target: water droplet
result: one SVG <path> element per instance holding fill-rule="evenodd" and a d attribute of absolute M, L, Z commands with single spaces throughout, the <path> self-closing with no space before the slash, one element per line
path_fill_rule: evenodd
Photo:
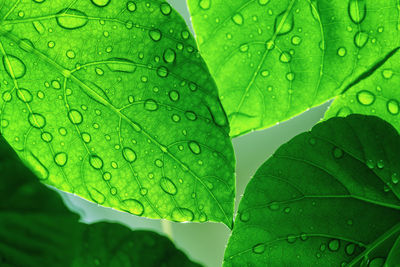
<path fill-rule="evenodd" d="M 361 23 L 364 19 L 366 15 L 366 5 L 365 0 L 350 0 L 349 3 L 348 9 L 349 15 L 352 21 L 357 24 Z"/>
<path fill-rule="evenodd" d="M 33 21 L 32 24 L 34 28 L 39 34 L 43 34 L 45 33 L 45 29 L 43 25 L 40 21 Z"/>
<path fill-rule="evenodd" d="M 364 90 L 357 92 L 357 99 L 359 103 L 363 105 L 368 106 L 372 105 L 375 101 L 375 95 L 369 91 L 365 90 Z"/>
<path fill-rule="evenodd" d="M 233 22 L 238 25 L 242 25 L 244 21 L 244 20 L 243 16 L 240 13 L 236 13 L 232 18 Z"/>
<path fill-rule="evenodd" d="M 56 20 L 59 26 L 63 28 L 71 30 L 73 29 L 77 29 L 83 27 L 88 23 L 88 19 L 85 13 L 81 11 L 75 9 L 69 8 L 65 9 L 62 9 L 56 16 Z"/>
<path fill-rule="evenodd" d="M 127 59 L 121 58 L 112 58 L 108 60 L 106 65 L 111 71 L 116 72 L 133 73 L 135 72 L 137 68 L 136 64 L 132 61 Z"/>
<path fill-rule="evenodd" d="M 177 193 L 177 188 L 174 182 L 170 179 L 166 177 L 164 177 L 160 179 L 160 185 L 163 191 L 168 194 L 172 195 L 176 195 Z"/>
<path fill-rule="evenodd" d="M 11 95 L 10 91 L 5 91 L 2 95 L 2 97 L 3 101 L 8 102 L 10 102 L 12 99 L 12 93 Z"/>
<path fill-rule="evenodd" d="M 383 169 L 384 167 L 384 161 L 383 160 L 379 160 L 377 163 L 377 167 L 380 169 Z"/>
<path fill-rule="evenodd" d="M 257 244 L 252 247 L 252 251 L 257 254 L 261 254 L 265 252 L 266 246 L 264 245 L 266 244 L 261 243 Z"/>
<path fill-rule="evenodd" d="M 169 96 L 172 102 L 173 101 L 178 101 L 180 97 L 179 92 L 178 92 L 174 90 L 172 90 L 171 92 L 170 90 Z"/>
<path fill-rule="evenodd" d="M 2 59 L 4 68 L 9 76 L 12 78 L 19 79 L 23 77 L 26 73 L 26 67 L 22 60 L 15 56 L 11 55 L 4 55 Z"/>
<path fill-rule="evenodd" d="M 149 31 L 149 35 L 152 40 L 156 42 L 160 41 L 162 37 L 162 34 L 160 30 L 156 29 L 153 29 Z"/>
<path fill-rule="evenodd" d="M 279 210 L 280 207 L 278 203 L 274 202 L 271 202 L 269 206 L 269 209 L 273 211 L 275 211 Z"/>
<path fill-rule="evenodd" d="M 183 30 L 181 33 L 181 37 L 185 40 L 186 40 L 190 37 L 190 33 L 186 30 Z"/>
<path fill-rule="evenodd" d="M 102 192 L 101 192 L 97 189 L 91 186 L 88 186 L 88 188 L 89 194 L 92 200 L 96 203 L 101 205 L 105 203 L 106 198 Z"/>
<path fill-rule="evenodd" d="M 16 92 L 17 96 L 22 102 L 27 103 L 31 102 L 33 99 L 33 97 L 31 93 L 27 89 L 21 88 L 16 90 L 18 91 Z"/>
<path fill-rule="evenodd" d="M 194 219 L 194 215 L 192 211 L 188 209 L 184 208 L 175 208 L 172 212 L 172 216 L 171 216 L 173 221 L 182 222 L 188 221 L 192 221 Z"/>
<path fill-rule="evenodd" d="M 41 137 L 43 141 L 48 143 L 52 141 L 53 137 L 51 133 L 47 132 L 43 132 L 41 135 Z"/>
<path fill-rule="evenodd" d="M 282 52 L 280 56 L 280 61 L 283 63 L 289 63 L 291 60 L 291 56 L 290 54 L 286 52 Z"/>
<path fill-rule="evenodd" d="M 190 141 L 188 144 L 189 148 L 192 152 L 193 153 L 197 155 L 201 153 L 201 149 L 199 145 L 196 141 Z"/>
<path fill-rule="evenodd" d="M 67 50 L 66 52 L 66 56 L 70 59 L 74 59 L 75 57 L 76 56 L 74 51 L 72 50 Z"/>
<path fill-rule="evenodd" d="M 89 158 L 89 162 L 91 166 L 95 169 L 101 169 L 103 166 L 103 161 L 99 156 L 95 155 L 91 155 Z"/>
<path fill-rule="evenodd" d="M 91 2 L 95 5 L 99 7 L 104 7 L 108 5 L 111 1 L 112 0 L 91 0 Z"/>
<path fill-rule="evenodd" d="M 158 108 L 159 107 L 156 101 L 152 99 L 149 99 L 144 102 L 144 108 L 149 111 L 156 111 Z"/>
<path fill-rule="evenodd" d="M 337 239 L 333 239 L 331 240 L 330 240 L 328 244 L 328 248 L 332 251 L 338 251 L 340 247 L 340 241 Z"/>
<path fill-rule="evenodd" d="M 187 111 L 185 112 L 185 116 L 188 120 L 193 121 L 195 121 L 197 119 L 197 115 L 193 112 L 191 111 Z"/>
<path fill-rule="evenodd" d="M 148 189 L 144 188 L 141 188 L 140 191 L 140 193 L 142 196 L 146 196 L 148 192 Z"/>
<path fill-rule="evenodd" d="M 77 110 L 73 109 L 68 112 L 68 117 L 71 122 L 72 123 L 76 125 L 81 124 L 83 120 L 82 114 Z"/>
<path fill-rule="evenodd" d="M 387 109 L 390 114 L 394 115 L 398 115 L 399 113 L 399 102 L 397 100 L 393 99 L 392 99 L 387 102 Z"/>
<path fill-rule="evenodd" d="M 107 181 L 111 180 L 112 176 L 111 173 L 107 172 L 104 172 L 103 174 L 103 178 L 106 182 Z"/>
<path fill-rule="evenodd" d="M 270 0 L 258 0 L 258 2 L 260 5 L 264 5 L 268 4 Z"/>
<path fill-rule="evenodd" d="M 64 167 L 68 160 L 68 157 L 66 153 L 64 152 L 60 152 L 58 153 L 54 156 L 54 160 L 57 165 L 62 167 L 63 165 Z"/>
<path fill-rule="evenodd" d="M 378 258 L 378 257 L 373 259 L 369 262 L 368 267 L 384 267 L 385 265 L 385 259 L 383 258 Z"/>
<path fill-rule="evenodd" d="M 249 49 L 249 45 L 247 44 L 243 44 L 239 47 L 239 51 L 243 53 L 247 52 Z"/>
<path fill-rule="evenodd" d="M 41 114 L 35 113 L 30 113 L 28 117 L 28 120 L 32 127 L 40 129 L 43 128 L 46 124 L 46 120 Z"/>
<path fill-rule="evenodd" d="M 171 6 L 167 3 L 161 3 L 160 8 L 160 10 L 162 14 L 167 16 L 171 14 L 172 10 Z"/>
<path fill-rule="evenodd" d="M 204 9 L 205 10 L 209 9 L 211 6 L 211 0 L 200 0 L 199 3 L 200 8 Z"/>
<path fill-rule="evenodd" d="M 333 154 L 334 158 L 338 159 L 342 158 L 344 154 L 342 149 L 335 147 L 333 150 Z"/>
<path fill-rule="evenodd" d="M 126 5 L 126 7 L 129 12 L 133 12 L 136 11 L 137 6 L 136 5 L 133 1 L 128 1 Z"/>
<path fill-rule="evenodd" d="M 346 245 L 345 250 L 346 254 L 350 256 L 354 254 L 356 246 L 354 243 L 349 243 L 351 244 Z"/>
<path fill-rule="evenodd" d="M 166 63 L 173 63 L 175 61 L 176 55 L 175 51 L 172 49 L 168 48 L 164 51 L 163 58 Z"/>
<path fill-rule="evenodd" d="M 159 159 L 156 159 L 155 161 L 155 165 L 160 168 L 162 168 L 164 165 L 163 161 Z"/>
<path fill-rule="evenodd" d="M 294 243 L 297 239 L 298 238 L 294 235 L 288 235 L 287 238 L 287 242 L 292 243 Z"/>
<path fill-rule="evenodd" d="M 110 192 L 112 195 L 116 195 L 117 193 L 117 189 L 115 187 L 111 187 L 113 188 L 110 188 Z"/>
<path fill-rule="evenodd" d="M 142 203 L 139 201 L 135 199 L 127 199 L 122 201 L 125 207 L 126 208 L 121 208 L 128 212 L 135 215 L 139 216 L 143 215 L 144 211 L 144 207 Z"/>
<path fill-rule="evenodd" d="M 297 46 L 300 45 L 302 40 L 299 36 L 295 35 L 296 36 L 293 36 L 291 40 L 292 44 Z"/>
<path fill-rule="evenodd" d="M 393 70 L 389 69 L 384 69 L 382 72 L 382 74 L 383 78 L 387 79 L 391 79 L 394 73 L 393 74 Z"/>
<path fill-rule="evenodd" d="M 137 155 L 136 154 L 131 148 L 125 147 L 122 151 L 124 159 L 128 162 L 131 163 L 135 162 L 137 158 Z"/>
<path fill-rule="evenodd" d="M 169 72 L 167 68 L 163 66 L 162 66 L 158 68 L 157 71 L 157 75 L 162 78 L 166 78 L 168 76 Z"/>
<path fill-rule="evenodd" d="M 354 112 L 349 108 L 347 107 L 342 107 L 344 108 L 340 108 L 337 113 L 336 116 L 339 117 L 346 117 Z"/>
<path fill-rule="evenodd" d="M 337 54 L 341 57 L 344 57 L 347 53 L 347 52 L 346 48 L 342 47 L 341 47 L 337 50 Z"/>
<path fill-rule="evenodd" d="M 292 31 L 294 24 L 293 14 L 291 13 L 289 14 L 285 11 L 284 11 L 277 16 L 275 20 L 274 29 L 277 35 L 283 35 L 288 33 L 291 31 Z"/>
<path fill-rule="evenodd" d="M 360 48 L 364 47 L 367 42 L 369 38 L 369 36 L 366 32 L 360 31 L 355 35 L 354 40 L 354 42 L 357 47 Z"/>

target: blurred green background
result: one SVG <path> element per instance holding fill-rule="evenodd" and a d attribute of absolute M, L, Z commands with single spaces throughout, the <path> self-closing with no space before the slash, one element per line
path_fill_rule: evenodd
<path fill-rule="evenodd" d="M 165 235 L 169 235 L 179 249 L 183 250 L 194 260 L 206 266 L 211 267 L 221 266 L 225 249 L 230 233 L 229 229 L 223 224 L 211 223 L 197 224 L 199 223 L 176 223 L 164 221 L 147 219 L 116 211 L 109 208 L 102 207 L 66 193 L 60 192 L 68 207 L 72 210 L 78 212 L 82 217 L 82 221 L 90 223 L 100 221 L 112 221 L 121 223 L 133 229 L 143 229 L 152 230 Z M 328 103 L 318 107 L 314 108 L 291 120 L 280 124 L 265 130 L 251 133 L 233 140 L 237 163 L 236 172 L 237 176 L 236 205 L 236 210 L 247 183 L 258 168 L 263 162 L 269 158 L 278 147 L 300 133 L 311 129 L 323 116 L 329 105 Z M 169 0 L 168 2 L 184 17 L 190 28 L 191 26 L 190 18 L 185 0 Z"/>

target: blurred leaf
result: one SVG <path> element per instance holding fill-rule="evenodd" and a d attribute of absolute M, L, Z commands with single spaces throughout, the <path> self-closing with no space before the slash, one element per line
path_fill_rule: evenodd
<path fill-rule="evenodd" d="M 1 131 L 6 139 L 43 182 L 105 206 L 151 218 L 162 218 L 177 221 L 217 221 L 231 226 L 233 214 L 234 187 L 234 158 L 226 116 L 219 101 L 216 86 L 197 50 L 196 45 L 183 19 L 163 0 L 116 1 L 106 0 L 75 1 L 71 0 L 2 1 L 1 9 L 0 52 L 3 62 L 0 74 L 2 93 L 0 100 L 1 112 Z"/>
<path fill-rule="evenodd" d="M 39 183 L 36 178 L 20 161 L 2 137 L 0 139 L 0 266 L 72 266 L 76 267 L 89 266 L 200 266 L 192 262 L 166 238 L 150 231 L 132 231 L 125 227 L 116 223 L 99 223 L 87 225 L 78 222 L 79 216 L 67 210 L 58 194 Z"/>
<path fill-rule="evenodd" d="M 345 92 L 375 71 L 383 63 L 396 53 L 400 45 L 398 1 L 394 0 L 258 0 L 251 1 L 245 0 L 228 1 L 221 0 L 188 0 L 200 50 L 218 86 L 223 104 L 231 124 L 231 136 L 237 136 L 253 130 L 262 129 L 288 119 L 310 108 L 318 105 Z M 389 99 L 400 99 L 397 92 L 389 95 Z M 394 73 L 399 69 L 398 62 L 391 67 Z M 376 110 L 376 114 L 386 113 L 386 109 Z"/>
<path fill-rule="evenodd" d="M 382 266 L 387 256 L 387 266 L 398 266 L 399 244 L 396 239 L 400 238 L 400 136 L 392 126 L 379 118 L 360 115 L 352 115 L 346 118 L 334 118 L 319 124 L 309 132 L 301 134 L 279 148 L 273 156 L 262 165 L 248 185 L 240 204 L 237 219 L 225 255 L 225 266 L 248 266 L 252 265 L 273 266 L 345 266 Z"/>

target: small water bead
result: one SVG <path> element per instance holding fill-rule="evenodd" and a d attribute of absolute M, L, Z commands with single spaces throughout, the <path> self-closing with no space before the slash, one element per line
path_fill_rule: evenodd
<path fill-rule="evenodd" d="M 194 215 L 192 211 L 188 209 L 184 208 L 175 208 L 172 212 L 171 216 L 173 221 L 180 222 L 192 221 L 194 219 Z"/>
<path fill-rule="evenodd" d="M 200 8 L 204 9 L 205 10 L 209 9 L 211 6 L 211 0 L 200 0 L 199 3 Z"/>
<path fill-rule="evenodd" d="M 113 188 L 110 188 L 110 192 L 112 195 L 116 195 L 117 193 L 117 189 L 115 187 L 111 187 Z"/>
<path fill-rule="evenodd" d="M 261 76 L 264 77 L 268 77 L 270 73 L 269 72 L 268 70 L 265 70 L 261 71 Z"/>
<path fill-rule="evenodd" d="M 82 123 L 83 122 L 83 118 L 81 113 L 77 110 L 75 109 L 73 109 L 68 112 L 68 117 L 71 122 L 72 123 L 76 125 L 78 125 Z"/>
<path fill-rule="evenodd" d="M 189 31 L 185 30 L 184 29 L 181 33 L 181 35 L 182 39 L 186 40 L 189 39 L 190 35 Z"/>
<path fill-rule="evenodd" d="M 48 44 L 49 49 L 50 48 L 54 48 L 55 46 L 55 42 L 53 41 L 49 41 Z"/>
<path fill-rule="evenodd" d="M 170 100 L 175 102 L 179 100 L 180 99 L 180 95 L 178 91 L 174 90 L 173 90 L 169 92 L 169 96 Z"/>
<path fill-rule="evenodd" d="M 377 163 L 378 170 L 379 169 L 383 169 L 385 164 L 384 165 L 384 161 L 383 160 L 379 160 Z"/>
<path fill-rule="evenodd" d="M 292 44 L 296 46 L 300 45 L 302 41 L 302 40 L 299 36 L 295 35 L 294 35 L 291 40 Z"/>
<path fill-rule="evenodd" d="M 373 169 L 375 166 L 374 161 L 370 159 L 366 161 L 366 164 L 369 169 Z"/>
<path fill-rule="evenodd" d="M 280 61 L 283 63 L 289 63 L 291 60 L 291 56 L 290 54 L 286 52 L 282 52 L 280 56 Z"/>
<path fill-rule="evenodd" d="M 338 47 L 337 53 L 340 57 L 344 57 L 347 53 L 347 52 L 346 48 L 342 47 L 340 47 L 339 49 Z"/>
<path fill-rule="evenodd" d="M 163 191 L 168 194 L 171 195 L 176 195 L 178 190 L 174 182 L 170 179 L 166 177 L 164 177 L 160 179 L 160 185 Z"/>
<path fill-rule="evenodd" d="M 91 2 L 95 5 L 99 7 L 104 7 L 108 5 L 111 1 L 112 0 L 91 0 Z"/>
<path fill-rule="evenodd" d="M 61 89 L 61 85 L 59 81 L 57 80 L 53 80 L 51 83 L 52 87 L 57 90 Z"/>
<path fill-rule="evenodd" d="M 67 134 L 67 130 L 63 127 L 62 127 L 58 129 L 58 131 L 61 136 L 65 136 Z"/>
<path fill-rule="evenodd" d="M 335 147 L 333 150 L 333 154 L 334 158 L 339 159 L 343 157 L 344 153 L 342 149 Z"/>
<path fill-rule="evenodd" d="M 11 95 L 10 91 L 5 91 L 2 95 L 2 97 L 3 101 L 8 102 L 10 102 L 12 99 L 12 93 Z"/>
<path fill-rule="evenodd" d="M 111 162 L 111 167 L 115 169 L 117 169 L 118 168 L 118 164 L 114 161 Z"/>
<path fill-rule="evenodd" d="M 244 19 L 242 15 L 240 13 L 236 13 L 232 18 L 232 21 L 236 24 L 238 25 L 242 25 L 244 23 Z"/>
<path fill-rule="evenodd" d="M 382 72 L 382 74 L 383 78 L 387 79 L 391 79 L 392 78 L 394 73 L 393 74 L 393 70 L 389 69 L 384 69 Z"/>
<path fill-rule="evenodd" d="M 140 193 L 142 196 L 146 196 L 148 192 L 148 189 L 144 188 L 141 188 L 140 191 Z"/>
<path fill-rule="evenodd" d="M 3 65 L 8 75 L 12 78 L 19 79 L 23 77 L 26 73 L 26 66 L 23 61 L 19 58 L 15 56 L 7 54 L 7 55 L 2 57 L 3 63 Z M 10 68 L 12 69 L 12 73 L 10 72 Z"/>
<path fill-rule="evenodd" d="M 176 58 L 176 54 L 174 50 L 169 48 L 168 48 L 164 51 L 163 58 L 166 63 L 172 63 L 174 62 Z"/>
<path fill-rule="evenodd" d="M 96 67 L 95 70 L 96 74 L 100 76 L 103 76 L 104 74 L 104 70 L 98 67 Z"/>
<path fill-rule="evenodd" d="M 354 254 L 356 247 L 357 246 L 353 243 L 349 243 L 351 244 L 346 245 L 345 250 L 346 254 L 350 256 Z"/>
<path fill-rule="evenodd" d="M 177 122 L 175 123 L 180 122 L 181 119 L 179 115 L 175 114 L 174 113 L 171 117 L 172 121 Z"/>
<path fill-rule="evenodd" d="M 144 108 L 149 111 L 154 111 L 158 110 L 159 107 L 157 102 L 156 101 L 152 99 L 149 99 L 144 102 Z"/>
<path fill-rule="evenodd" d="M 357 47 L 360 48 L 364 47 L 367 42 L 368 42 L 369 36 L 368 34 L 362 31 L 361 31 L 357 33 L 354 38 L 354 42 Z"/>
<path fill-rule="evenodd" d="M 154 162 L 157 167 L 162 168 L 164 165 L 163 161 L 159 159 L 156 159 L 155 162 Z"/>
<path fill-rule="evenodd" d="M 54 160 L 57 165 L 63 167 L 61 166 L 65 166 L 68 160 L 68 157 L 66 153 L 64 152 L 60 152 L 58 153 L 54 156 Z"/>
<path fill-rule="evenodd" d="M 252 247 L 252 251 L 257 254 L 261 254 L 265 252 L 266 248 L 265 244 L 264 243 L 261 243 L 257 244 Z"/>
<path fill-rule="evenodd" d="M 132 163 L 136 161 L 137 157 L 136 153 L 130 148 L 126 147 L 122 149 L 123 156 L 124 158 L 127 162 Z"/>
<path fill-rule="evenodd" d="M 52 141 L 53 137 L 51 133 L 47 132 L 43 132 L 41 135 L 41 137 L 43 141 L 48 143 Z"/>
<path fill-rule="evenodd" d="M 368 106 L 372 105 L 375 101 L 375 95 L 369 91 L 365 90 L 361 90 L 363 91 L 359 91 L 356 96 L 358 102 L 363 105 Z"/>
<path fill-rule="evenodd" d="M 185 116 L 188 120 L 193 121 L 197 120 L 197 116 L 196 113 L 195 113 L 191 111 L 186 111 L 185 114 Z"/>
<path fill-rule="evenodd" d="M 286 74 L 286 79 L 289 81 L 293 81 L 295 78 L 295 74 L 292 72 L 290 72 Z"/>
<path fill-rule="evenodd" d="M 149 31 L 149 35 L 152 40 L 156 42 L 160 41 L 162 37 L 162 34 L 160 30 L 156 29 L 153 29 Z"/>
<path fill-rule="evenodd" d="M 387 109 L 390 114 L 394 115 L 398 115 L 400 110 L 399 106 L 400 106 L 398 101 L 394 99 L 392 99 L 387 102 Z"/>
<path fill-rule="evenodd" d="M 366 14 L 366 0 L 350 0 L 349 3 L 348 9 L 349 15 L 352 21 L 357 24 L 361 23 L 365 18 Z"/>
<path fill-rule="evenodd" d="M 126 5 L 126 7 L 129 12 L 133 12 L 136 11 L 137 8 L 136 4 L 132 1 L 128 1 Z"/>
<path fill-rule="evenodd" d="M 90 143 L 91 139 L 91 135 L 88 133 L 84 132 L 81 134 L 82 140 L 86 143 Z"/>
<path fill-rule="evenodd" d="M 249 49 L 249 45 L 247 44 L 243 44 L 239 47 L 239 51 L 243 53 L 247 52 Z"/>
<path fill-rule="evenodd" d="M 339 250 L 340 246 L 340 241 L 338 239 L 334 239 L 330 241 L 329 240 L 328 247 L 331 251 L 335 251 L 334 252 Z"/>
<path fill-rule="evenodd" d="M 275 20 L 274 29 L 274 30 L 277 35 L 283 35 L 288 33 L 293 30 L 294 25 L 294 21 L 293 14 L 291 13 L 288 14 L 286 11 L 284 11 L 278 15 Z"/>
<path fill-rule="evenodd" d="M 189 148 L 191 151 L 193 153 L 197 155 L 201 153 L 201 148 L 199 144 L 195 141 L 190 141 L 188 144 Z"/>
<path fill-rule="evenodd" d="M 107 172 L 104 172 L 103 175 L 103 179 L 106 181 L 110 181 L 112 177 L 111 173 Z"/>
<path fill-rule="evenodd" d="M 56 20 L 59 26 L 63 28 L 73 30 L 73 29 L 77 29 L 83 27 L 88 23 L 88 19 L 85 13 L 81 11 L 74 9 L 70 8 L 66 8 L 59 11 L 56 17 Z"/>
<path fill-rule="evenodd" d="M 139 201 L 135 199 L 127 199 L 122 201 L 125 207 L 124 210 L 134 215 L 140 216 L 143 215 L 144 211 L 144 207 L 142 203 Z"/>
<path fill-rule="evenodd" d="M 28 117 L 28 120 L 32 127 L 39 129 L 43 128 L 46 124 L 46 120 L 45 117 L 40 114 L 36 113 L 30 113 Z"/>
<path fill-rule="evenodd" d="M 269 3 L 270 0 L 258 0 L 258 3 L 263 6 Z"/>
<path fill-rule="evenodd" d="M 103 161 L 99 156 L 95 155 L 90 155 L 89 160 L 90 165 L 95 169 L 101 169 L 103 166 Z"/>
<path fill-rule="evenodd" d="M 66 56 L 70 59 L 74 59 L 76 56 L 74 51 L 72 50 L 67 50 L 66 52 Z"/>
<path fill-rule="evenodd" d="M 33 99 L 33 97 L 31 93 L 27 89 L 21 88 L 19 90 L 18 88 L 16 94 L 19 99 L 23 102 L 26 103 L 30 103 Z"/>
<path fill-rule="evenodd" d="M 40 99 L 44 99 L 45 95 L 44 92 L 40 91 L 37 92 L 37 97 Z"/>
<path fill-rule="evenodd" d="M 368 267 L 384 267 L 385 265 L 385 260 L 384 258 L 380 258 L 378 257 L 373 259 L 369 262 Z"/>
<path fill-rule="evenodd" d="M 160 8 L 161 13 L 166 16 L 170 15 L 172 11 L 172 10 L 171 6 L 167 3 L 161 3 Z"/>

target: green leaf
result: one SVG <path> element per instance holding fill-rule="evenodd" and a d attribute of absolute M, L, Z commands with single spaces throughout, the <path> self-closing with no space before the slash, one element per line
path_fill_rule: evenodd
<path fill-rule="evenodd" d="M 188 0 L 200 50 L 207 63 L 220 91 L 222 102 L 231 124 L 231 135 L 236 136 L 253 130 L 262 129 L 288 119 L 308 109 L 339 95 L 357 83 L 396 52 L 400 44 L 398 36 L 399 24 L 398 1 L 394 0 L 318 0 L 240 0 L 228 2 L 224 0 Z"/>
<path fill-rule="evenodd" d="M 387 266 L 394 266 L 389 259 L 399 257 L 398 243 L 395 239 L 400 238 L 400 154 L 400 137 L 396 130 L 388 123 L 376 117 L 352 115 L 346 118 L 334 118 L 315 126 L 311 131 L 299 135 L 279 148 L 273 156 L 262 165 L 248 185 L 240 204 L 238 214 L 225 255 L 225 266 L 248 266 L 256 264 L 266 266 L 341 266 L 346 262 L 350 266 L 369 266 L 373 263 L 383 262 L 390 252 Z"/>
<path fill-rule="evenodd" d="M 42 185 L 32 173 L 21 162 L 1 136 L 0 139 L 0 259 L 0 266 L 98 266 L 177 266 L 181 263 L 185 266 L 200 266 L 190 261 L 181 251 L 177 250 L 170 240 L 155 233 L 147 231 L 132 231 L 121 225 L 114 223 L 99 223 L 87 225 L 78 222 L 79 216 L 67 210 L 58 194 Z"/>
<path fill-rule="evenodd" d="M 325 118 L 329 118 L 337 116 L 343 117 L 353 113 L 369 115 L 376 115 L 390 123 L 395 127 L 397 131 L 400 131 L 400 121 L 399 117 L 400 109 L 400 95 L 399 91 L 400 83 L 400 77 L 399 73 L 400 65 L 400 53 L 394 55 L 368 77 L 362 80 L 339 97 L 334 101 L 325 115 Z"/>
<path fill-rule="evenodd" d="M 1 131 L 6 139 L 43 182 L 108 207 L 151 218 L 162 218 L 177 221 L 216 221 L 231 225 L 233 216 L 234 184 L 234 159 L 227 120 L 218 98 L 216 87 L 182 18 L 164 1 L 109 1 L 36 0 L 32 1 L 5 1 L 0 12 L 0 52 L 3 62 L 0 74 L 2 92 L 1 103 Z"/>

